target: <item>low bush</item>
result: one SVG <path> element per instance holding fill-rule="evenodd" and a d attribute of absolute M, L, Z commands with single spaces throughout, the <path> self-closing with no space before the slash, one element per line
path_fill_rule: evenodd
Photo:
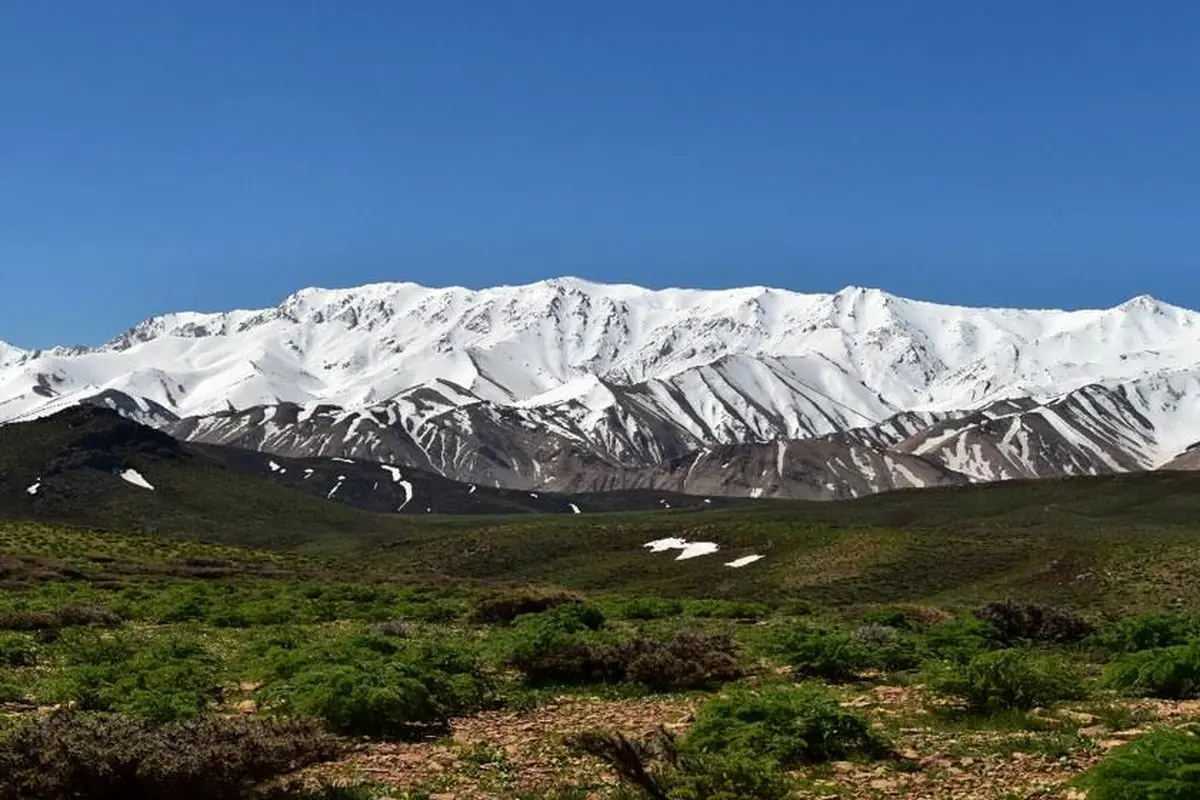
<path fill-rule="evenodd" d="M 24 693 L 22 689 L 15 679 L 8 675 L 4 669 L 0 667 L 0 703 L 21 702 L 24 698 Z"/>
<path fill-rule="evenodd" d="M 796 626 L 778 632 L 772 636 L 767 646 L 769 652 L 780 659 L 791 668 L 794 675 L 801 677 L 813 677 L 836 683 L 850 681 L 872 666 L 868 649 L 845 632 L 838 630 L 830 630 Z"/>
<path fill-rule="evenodd" d="M 382 636 L 401 638 L 407 638 L 410 634 L 410 629 L 408 624 L 402 620 L 387 620 L 375 624 L 371 626 L 371 631 L 376 634 Z"/>
<path fill-rule="evenodd" d="M 1022 649 L 1006 649 L 977 655 L 964 664 L 954 663 L 945 664 L 933 670 L 930 682 L 934 689 L 959 701 L 971 712 L 990 713 L 1007 710 L 1028 710 L 1066 700 L 1086 697 L 1083 674 L 1076 666 L 1057 656 L 1037 653 Z"/>
<path fill-rule="evenodd" d="M 895 628 L 877 623 L 866 623 L 851 631 L 850 640 L 862 649 L 867 663 L 876 668 L 888 671 L 914 669 L 921 664 L 921 653 L 917 642 L 913 635 Z"/>
<path fill-rule="evenodd" d="M 60 628 L 92 626 L 97 627 L 115 627 L 121 625 L 123 621 L 120 616 L 101 606 L 91 605 L 87 606 L 71 606 L 53 611 L 16 611 L 0 613 L 0 630 L 23 631 L 55 630 Z"/>
<path fill-rule="evenodd" d="M 635 640 L 617 647 L 624 679 L 640 683 L 655 691 L 676 691 L 714 688 L 744 676 L 739 661 L 739 648 L 730 637 L 723 635 L 707 635 L 683 630 L 671 639 L 664 641 Z"/>
<path fill-rule="evenodd" d="M 1097 633 L 1094 638 L 1095 643 L 1113 652 L 1128 653 L 1172 647 L 1186 644 L 1200 635 L 1200 620 L 1190 615 L 1176 612 L 1159 612 L 1120 620 Z"/>
<path fill-rule="evenodd" d="M 579 604 L 570 604 L 541 613 L 525 615 L 514 622 L 509 638 L 508 665 L 518 670 L 532 683 L 590 683 L 619 681 L 623 675 L 615 638 L 600 631 L 604 624 L 602 615 L 597 617 L 590 608 Z"/>
<path fill-rule="evenodd" d="M 921 635 L 922 646 L 932 656 L 936 658 L 963 663 L 980 654 L 1001 647 L 1001 637 L 999 631 L 990 623 L 973 616 L 959 616 L 930 626 Z"/>
<path fill-rule="evenodd" d="M 607 632 L 591 630 L 568 606 L 551 612 L 522 618 L 515 624 L 508 664 L 522 673 L 531 684 L 573 684 L 638 682 L 655 691 L 666 691 L 710 688 L 741 676 L 738 648 L 730 637 L 684 631 L 665 641 L 638 638 L 622 640 Z"/>
<path fill-rule="evenodd" d="M 577 593 L 562 591 L 534 590 L 525 590 L 506 593 L 485 598 L 477 604 L 473 616 L 475 621 L 484 624 L 509 624 L 522 615 L 536 614 L 568 604 L 581 604 L 584 598 Z"/>
<path fill-rule="evenodd" d="M 738 601 L 707 599 L 689 601 L 685 606 L 686 612 L 695 617 L 705 619 L 723 619 L 753 621 L 764 619 L 770 614 L 770 609 L 763 604 L 747 601 Z"/>
<path fill-rule="evenodd" d="M 317 647 L 283 652 L 275 665 L 275 675 L 261 691 L 268 704 L 280 711 L 323 719 L 333 731 L 346 734 L 409 738 L 445 728 L 451 716 L 479 709 L 490 703 L 494 684 L 471 652 L 448 644 L 400 641 L 379 637 L 358 637 Z"/>
<path fill-rule="evenodd" d="M 792 796 L 793 780 L 771 760 L 740 755 L 684 758 L 680 767 L 671 777 L 671 800 L 781 800 Z"/>
<path fill-rule="evenodd" d="M 576 752 L 594 757 L 606 763 L 633 794 L 647 800 L 780 800 L 790 794 L 792 782 L 778 764 L 763 758 L 751 758 L 741 755 L 681 755 L 672 736 L 660 730 L 657 735 L 647 740 L 631 740 L 621 734 L 587 733 L 568 740 L 568 745 Z"/>
<path fill-rule="evenodd" d="M 785 769 L 807 764 L 841 760 L 856 756 L 879 757 L 889 754 L 887 745 L 864 717 L 839 705 L 836 696 L 815 683 L 787 686 L 771 685 L 755 690 L 742 687 L 707 702 L 699 710 L 693 727 L 681 745 L 682 753 L 698 756 L 736 757 L 754 760 L 766 759 Z"/>
<path fill-rule="evenodd" d="M 684 606 L 680 601 L 654 597 L 639 597 L 622 602 L 617 606 L 616 613 L 619 618 L 634 620 L 652 620 L 673 618 L 683 614 Z"/>
<path fill-rule="evenodd" d="M 72 703 L 86 711 L 116 711 L 158 722 L 169 722 L 199 715 L 207 710 L 220 698 L 219 661 L 198 638 L 182 635 L 167 636 L 144 643 L 127 636 L 87 634 L 64 641 L 66 666 L 46 680 L 42 687 L 45 698 L 53 702 Z"/>
<path fill-rule="evenodd" d="M 23 667 L 32 666 L 37 663 L 37 649 L 33 638 L 26 634 L 0 632 L 0 667 Z"/>
<path fill-rule="evenodd" d="M 343 747 L 313 723 L 299 720 L 269 721 L 250 719 L 206 719 L 161 726 L 122 716 L 96 716 L 73 712 L 61 712 L 31 720 L 13 734 L 0 740 L 0 800 L 63 800 L 67 798 L 138 798 L 142 800 L 243 800 L 257 786 L 308 765 L 337 757 Z"/>
<path fill-rule="evenodd" d="M 1200 796 L 1200 738 L 1195 726 L 1182 730 L 1158 730 L 1136 738 L 1113 750 L 1100 762 L 1077 781 L 1078 785 L 1086 789 L 1089 800 L 1190 800 Z"/>
<path fill-rule="evenodd" d="M 60 628 L 59 619 L 55 613 L 43 611 L 13 611 L 0 613 L 0 630 L 13 631 L 31 631 Z"/>
<path fill-rule="evenodd" d="M 1200 642 L 1187 645 L 1135 652 L 1124 655 L 1113 662 L 1106 669 L 1103 680 L 1106 685 L 1128 695 L 1172 699 L 1183 699 L 1200 697 Z"/>
<path fill-rule="evenodd" d="M 975 612 L 980 619 L 991 624 L 997 631 L 1001 641 L 1010 646 L 1026 642 L 1071 643 L 1083 640 L 1094 631 L 1092 625 L 1071 610 L 1029 603 L 1018 603 L 1011 601 L 989 603 Z"/>

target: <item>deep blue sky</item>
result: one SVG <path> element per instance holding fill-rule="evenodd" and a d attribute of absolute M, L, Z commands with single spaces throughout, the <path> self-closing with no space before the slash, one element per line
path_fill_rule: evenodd
<path fill-rule="evenodd" d="M 24 346 L 101 341 L 154 312 L 271 305 L 302 285 L 342 286 L 387 279 L 480 286 L 571 274 L 599 280 L 708 287 L 757 283 L 818 292 L 856 283 L 941 302 L 1072 307 L 1110 305 L 1142 292 L 1200 308 L 1200 2 L 886 0 L 663 0 L 232 1 L 66 0 L 0 5 L 0 338 Z"/>

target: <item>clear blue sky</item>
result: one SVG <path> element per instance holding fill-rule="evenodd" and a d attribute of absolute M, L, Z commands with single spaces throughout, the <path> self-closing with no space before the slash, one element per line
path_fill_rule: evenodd
<path fill-rule="evenodd" d="M 707 287 L 757 283 L 818 292 L 856 283 L 941 302 L 1072 307 L 1110 305 L 1142 292 L 1200 308 L 1200 2 L 800 0 L 603 0 L 298 1 L 65 0 L 3 3 L 0 19 L 0 338 L 24 346 L 99 342 L 157 311 L 269 306 L 298 287 L 399 280 L 480 286 L 571 274 L 598 280 Z"/>

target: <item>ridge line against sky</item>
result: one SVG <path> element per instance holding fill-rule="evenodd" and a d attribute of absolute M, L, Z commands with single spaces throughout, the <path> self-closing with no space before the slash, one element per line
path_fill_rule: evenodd
<path fill-rule="evenodd" d="M 52 3 L 0 7 L 0 88 L 6 125 L 0 157 L 0 339 L 25 348 L 104 342 L 142 319 L 170 311 L 269 307 L 302 286 L 401 280 L 483 287 L 574 274 L 597 282 L 704 288 L 768 285 L 812 294 L 859 284 L 930 302 L 996 307 L 1106 308 L 1143 293 L 1189 309 L 1200 306 L 1200 56 L 1200 4 L 1180 0 L 975 3 L 855 0 L 829 5 L 767 0 L 739 6 L 718 0 L 565 4 L 542 0 L 425 4 L 363 0 L 355 4 L 219 1 L 188 7 L 137 0 Z"/>
<path fill-rule="evenodd" d="M 678 285 L 654 287 L 636 284 L 593 281 L 576 276 L 557 276 L 524 284 L 505 284 L 475 288 L 454 284 L 441 285 L 408 281 L 387 281 L 351 286 L 314 286 L 302 287 L 275 301 L 261 306 L 243 306 L 213 309 L 172 309 L 132 321 L 103 341 L 94 343 L 75 343 L 57 342 L 50 346 L 23 347 L 0 336 L 0 344 L 8 344 L 30 352 L 60 347 L 97 347 L 109 344 L 143 323 L 180 314 L 198 314 L 212 317 L 228 313 L 261 313 L 284 307 L 289 300 L 307 293 L 352 293 L 357 291 L 369 295 L 371 290 L 398 285 L 405 285 L 434 292 L 457 290 L 479 293 L 495 290 L 528 290 L 546 285 L 578 282 L 586 285 L 582 288 L 627 289 L 649 293 L 670 292 L 741 292 L 752 290 L 800 295 L 829 297 L 838 294 L 852 294 L 856 292 L 879 293 L 903 302 L 983 312 L 996 311 L 1037 314 L 1053 314 L 1079 312 L 1099 312 L 1115 310 L 1141 301 L 1187 313 L 1200 314 L 1200 308 L 1181 306 L 1147 294 L 1130 297 L 1110 306 L 1052 307 L 1017 307 L 931 301 L 923 298 L 901 296 L 875 287 L 847 286 L 833 292 L 808 292 L 767 285 L 751 285 L 712 289 Z"/>

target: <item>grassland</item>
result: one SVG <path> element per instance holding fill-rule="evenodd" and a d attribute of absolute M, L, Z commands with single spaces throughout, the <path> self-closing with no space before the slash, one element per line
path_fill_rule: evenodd
<path fill-rule="evenodd" d="M 621 762 L 581 743 L 602 732 L 627 736 L 669 798 L 949 798 L 1082 797 L 1080 778 L 1152 731 L 1177 731 L 1200 712 L 1200 617 L 1191 578 L 1196 564 L 1195 479 L 1183 474 L 898 494 L 838 505 L 761 503 L 745 509 L 543 518 L 422 518 L 418 524 L 335 507 L 304 521 L 290 539 L 265 512 L 253 547 L 237 546 L 235 505 L 195 507 L 203 527 L 164 514 L 153 533 L 129 533 L 30 520 L 0 521 L 0 761 L 51 708 L 169 727 L 194 719 L 317 719 L 342 745 L 226 796 L 336 798 L 655 798 L 619 776 Z M 797 760 L 700 751 L 692 724 L 720 697 L 775 697 L 815 731 L 843 712 L 862 722 L 873 741 L 815 756 L 806 740 L 772 739 L 772 752 L 809 754 Z M 645 551 L 644 542 L 666 535 L 719 542 L 719 554 L 685 561 Z M 674 762 L 650 746 L 666 729 L 685 753 Z M 766 558 L 739 571 L 721 566 L 725 560 L 753 552 Z M 181 469 L 181 479 L 220 487 L 204 474 Z M 1168 681 L 1144 664 L 1170 664 Z M 985 606 L 1015 596 L 1025 605 Z"/>

